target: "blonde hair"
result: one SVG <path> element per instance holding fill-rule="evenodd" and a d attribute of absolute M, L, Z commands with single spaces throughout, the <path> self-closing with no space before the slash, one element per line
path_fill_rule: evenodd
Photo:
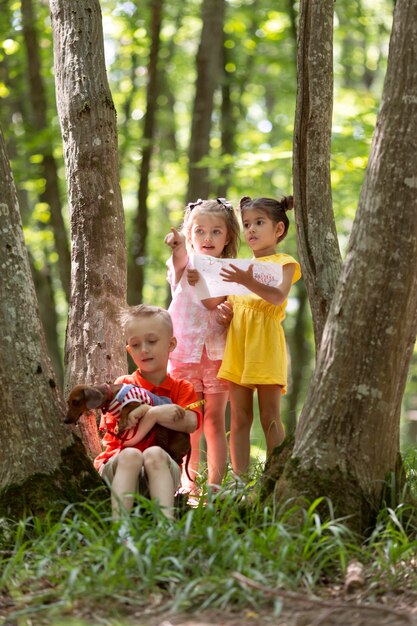
<path fill-rule="evenodd" d="M 192 224 L 194 220 L 197 216 L 207 214 L 212 215 L 216 215 L 223 218 L 226 224 L 229 241 L 225 246 L 221 256 L 224 258 L 236 258 L 240 242 L 240 227 L 234 210 L 232 204 L 224 198 L 217 198 L 213 200 L 202 200 L 200 199 L 193 203 L 189 203 L 185 209 L 183 223 L 180 231 L 185 235 L 187 243 L 190 241 Z"/>
<path fill-rule="evenodd" d="M 157 316 L 165 323 L 173 335 L 173 325 L 170 313 L 164 308 L 157 306 L 145 304 L 138 304 L 140 305 L 127 306 L 119 311 L 118 318 L 124 332 L 126 333 L 127 326 L 139 318 L 147 318 Z"/>

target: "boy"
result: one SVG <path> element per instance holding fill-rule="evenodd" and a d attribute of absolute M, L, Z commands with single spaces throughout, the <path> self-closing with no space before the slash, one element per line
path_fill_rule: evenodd
<path fill-rule="evenodd" d="M 133 438 L 123 442 L 113 434 L 116 423 L 111 424 L 111 415 L 107 414 L 106 421 L 108 428 L 103 438 L 104 451 L 95 458 L 94 465 L 102 477 L 112 488 L 112 502 L 113 518 L 119 518 L 121 504 L 129 512 L 133 505 L 133 493 L 138 490 L 143 494 L 159 500 L 162 512 L 169 518 L 174 519 L 174 494 L 180 482 L 181 470 L 177 463 L 160 447 L 153 445 L 152 427 L 157 423 L 174 430 L 191 433 L 198 427 L 201 417 L 198 410 L 185 410 L 184 407 L 196 401 L 197 397 L 192 384 L 184 380 L 175 380 L 166 373 L 169 355 L 176 347 L 171 317 L 167 311 L 159 307 L 142 304 L 129 307 L 121 312 L 120 317 L 127 341 L 127 349 L 138 368 L 133 374 L 119 377 L 114 383 L 135 384 L 148 390 L 156 395 L 170 398 L 173 404 L 148 407 L 139 407 L 130 413 L 129 417 L 139 417 L 139 427 Z"/>

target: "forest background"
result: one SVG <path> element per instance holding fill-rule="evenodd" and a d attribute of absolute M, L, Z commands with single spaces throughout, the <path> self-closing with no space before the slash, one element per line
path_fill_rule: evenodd
<path fill-rule="evenodd" d="M 143 301 L 164 306 L 169 302 L 165 262 L 169 253 L 162 240 L 171 225 L 179 226 L 186 201 L 197 199 L 190 195 L 192 140 L 192 119 L 198 81 L 197 54 L 202 33 L 201 2 L 194 0 L 147 3 L 101 0 L 108 77 L 117 114 L 121 184 L 126 220 L 129 263 L 129 302 Z M 0 125 L 3 129 L 15 179 L 34 279 L 49 350 L 59 382 L 63 385 L 63 356 L 69 292 L 69 225 L 61 135 L 55 101 L 52 37 L 48 2 L 41 0 L 0 0 Z M 297 3 L 288 0 L 272 3 L 262 0 L 228 0 L 226 8 L 223 43 L 213 40 L 223 51 L 221 69 L 216 80 L 208 148 L 195 169 L 206 178 L 197 195 L 204 197 L 226 196 L 236 207 L 242 195 L 275 197 L 292 192 L 292 152 L 296 86 L 296 47 Z M 342 254 L 347 244 L 364 175 L 384 79 L 394 3 L 390 0 L 348 0 L 335 4 L 334 55 L 334 103 L 331 170 L 334 215 Z M 293 430 L 314 366 L 314 342 L 311 319 L 305 288 L 301 280 L 292 290 L 285 327 L 291 358 L 291 386 L 282 409 L 288 431 Z M 402 447 L 415 444 L 417 417 L 417 355 L 414 351 L 402 407 Z M 155 49 L 155 8 L 157 4 L 161 8 L 157 67 L 152 69 L 152 53 Z M 297 257 L 295 224 L 281 248 Z M 254 454 L 262 444 L 262 434 L 253 432 Z M 243 243 L 239 255 L 250 256 L 250 251 Z M 153 131 L 149 137 L 150 111 L 153 119 Z M 146 185 L 143 181 L 146 163 L 149 169 Z M 155 71 L 156 81 L 150 81 L 150 72 Z"/>

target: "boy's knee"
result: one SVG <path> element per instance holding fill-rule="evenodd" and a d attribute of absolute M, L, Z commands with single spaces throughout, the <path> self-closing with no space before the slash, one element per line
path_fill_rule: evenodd
<path fill-rule="evenodd" d="M 152 446 L 143 452 L 145 472 L 161 469 L 160 468 L 167 465 L 167 454 L 163 449 L 158 446 Z"/>
<path fill-rule="evenodd" d="M 124 448 L 118 455 L 117 463 L 118 467 L 122 466 L 121 467 L 133 469 L 140 470 L 143 464 L 143 454 L 140 450 L 133 448 Z"/>

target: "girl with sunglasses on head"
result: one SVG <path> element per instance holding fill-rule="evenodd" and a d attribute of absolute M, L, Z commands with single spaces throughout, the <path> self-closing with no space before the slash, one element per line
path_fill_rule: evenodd
<path fill-rule="evenodd" d="M 239 240 L 239 225 L 232 206 L 224 197 L 213 200 L 202 200 L 186 205 L 181 230 L 171 229 L 164 241 L 172 249 L 172 255 L 168 261 L 168 280 L 171 286 L 172 298 L 169 310 L 173 320 L 177 346 L 170 356 L 169 371 L 173 378 L 185 379 L 193 383 L 199 399 L 204 399 L 203 416 L 203 426 L 191 435 L 191 458 L 189 464 L 189 472 L 192 478 L 197 475 L 200 461 L 200 440 L 203 429 L 207 446 L 208 484 L 215 490 L 221 484 L 227 468 L 227 444 L 225 428 L 225 411 L 228 398 L 228 384 L 218 379 L 217 374 L 221 364 L 226 340 L 226 328 L 218 322 L 217 306 L 225 298 L 211 298 L 201 301 L 197 296 L 193 285 L 198 279 L 198 272 L 191 266 L 189 254 L 209 255 L 218 258 L 223 257 L 236 258 Z M 193 495 L 199 494 L 195 484 L 183 475 L 183 488 Z"/>

